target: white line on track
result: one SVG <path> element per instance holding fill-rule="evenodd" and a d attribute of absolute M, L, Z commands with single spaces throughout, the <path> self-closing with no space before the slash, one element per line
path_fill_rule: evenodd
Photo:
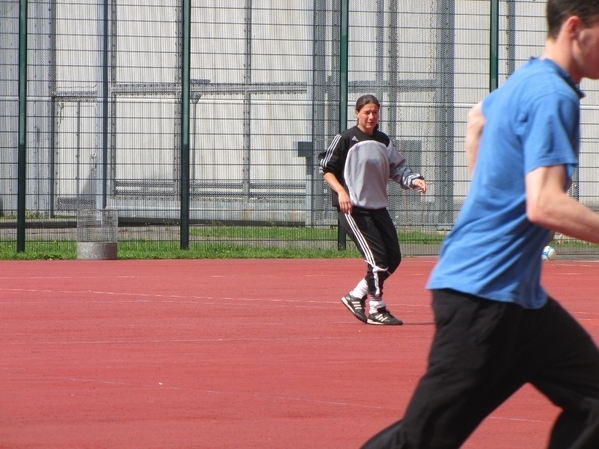
<path fill-rule="evenodd" d="M 123 386 L 131 388 L 149 388 L 158 390 L 165 389 L 175 391 L 184 391 L 214 395 L 233 395 L 237 397 L 244 396 L 254 398 L 278 401 L 297 402 L 316 404 L 357 408 L 368 409 L 388 410 L 397 411 L 397 407 L 388 407 L 347 402 L 348 401 L 336 401 L 332 400 L 328 401 L 323 400 L 274 395 L 268 395 L 243 391 L 232 391 L 201 389 L 166 385 L 162 382 L 155 384 L 136 384 L 128 382 L 66 377 L 48 377 L 48 379 L 52 379 L 73 382 Z M 540 423 L 552 423 L 548 421 L 510 417 L 489 415 L 488 419 Z"/>
<path fill-rule="evenodd" d="M 140 298 L 139 300 L 117 301 L 120 303 L 151 303 L 151 299 L 155 299 L 162 303 L 185 302 L 193 304 L 197 301 L 207 301 L 262 302 L 297 304 L 337 304 L 338 300 L 311 300 L 303 298 L 299 299 L 271 298 L 218 297 L 210 296 L 182 295 L 167 295 L 152 293 L 138 293 L 88 290 L 61 290 L 39 289 L 20 289 L 0 288 L 0 292 L 21 292 L 43 294 L 86 295 L 113 296 L 118 296 L 136 298 Z M 427 301 L 420 303 L 402 303 L 394 304 L 395 307 L 430 307 Z M 48 301 L 32 300 L 19 300 L 20 303 L 45 303 Z M 5 303 L 12 303 L 12 301 L 0 301 L 0 304 Z"/>

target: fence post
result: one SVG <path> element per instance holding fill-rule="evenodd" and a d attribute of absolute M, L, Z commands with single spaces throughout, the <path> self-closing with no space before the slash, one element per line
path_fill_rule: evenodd
<path fill-rule="evenodd" d="M 495 90 L 498 86 L 498 76 L 499 54 L 499 0 L 491 0 L 490 29 L 490 91 Z"/>
<path fill-rule="evenodd" d="M 341 0 L 341 12 L 340 35 L 340 85 L 339 108 L 339 132 L 343 132 L 347 127 L 348 93 L 348 72 L 349 20 L 349 0 Z M 346 250 L 346 232 L 338 221 L 338 250 Z"/>
<path fill-rule="evenodd" d="M 26 178 L 27 174 L 26 165 L 26 157 L 27 147 L 26 143 L 27 133 L 27 57 L 27 42 L 28 0 L 20 0 L 19 23 L 19 78 L 18 82 L 19 96 L 18 148 L 18 185 L 17 208 L 17 252 L 25 252 L 25 226 L 26 204 Z"/>
<path fill-rule="evenodd" d="M 189 166 L 190 156 L 190 71 L 191 17 L 191 0 L 183 0 L 183 6 L 182 19 L 183 23 L 182 42 L 182 93 L 181 97 L 182 101 L 181 126 L 181 177 L 180 181 L 181 185 L 180 224 L 180 248 L 184 250 L 189 249 L 189 226 L 190 204 L 190 168 Z"/>

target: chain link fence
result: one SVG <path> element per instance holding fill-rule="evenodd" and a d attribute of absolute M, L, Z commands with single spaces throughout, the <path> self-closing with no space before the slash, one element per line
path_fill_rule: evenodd
<path fill-rule="evenodd" d="M 23 0 L 4 0 L 0 5 L 0 44 L 3 57 L 0 81 L 0 242 L 14 243 L 18 237 L 19 125 L 26 117 L 26 189 L 25 214 L 26 242 L 43 242 L 49 246 L 76 239 L 76 216 L 83 209 L 118 210 L 119 240 L 180 243 L 182 182 L 188 175 L 190 245 L 228 244 L 320 248 L 336 247 L 337 220 L 329 192 L 318 171 L 317 158 L 338 131 L 354 124 L 353 103 L 361 94 L 373 93 L 382 101 L 381 129 L 392 137 L 411 167 L 426 176 L 430 191 L 424 196 L 404 191 L 390 182 L 390 211 L 396 223 L 404 254 L 437 254 L 439 239 L 451 228 L 470 184 L 463 152 L 466 111 L 490 91 L 492 1 L 392 0 L 204 0 L 190 3 L 190 52 L 184 53 L 184 0 L 63 0 L 27 2 L 27 117 L 19 114 L 19 39 L 19 13 Z M 540 54 L 545 41 L 544 2 L 529 0 L 499 1 L 499 84 L 529 57 Z M 584 82 L 581 167 L 570 192 L 582 202 L 597 209 L 597 156 L 599 92 L 595 84 Z M 341 86 L 347 80 L 349 123 L 340 124 Z M 189 58 L 189 102 L 183 104 L 185 58 Z M 182 128 L 189 122 L 189 157 L 183 157 Z M 342 74 L 343 33 L 347 32 L 348 72 Z M 340 11 L 348 5 L 349 27 L 343 30 Z M 567 251 L 594 253 L 595 248 L 585 247 Z"/>

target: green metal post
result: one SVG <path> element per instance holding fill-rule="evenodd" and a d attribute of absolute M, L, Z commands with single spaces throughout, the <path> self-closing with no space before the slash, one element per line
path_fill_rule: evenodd
<path fill-rule="evenodd" d="M 181 118 L 181 190 L 180 232 L 180 248 L 186 250 L 189 248 L 189 226 L 190 204 L 190 124 L 190 69 L 191 35 L 191 0 L 183 0 L 183 8 L 182 19 L 183 23 L 182 42 L 182 93 L 181 97 L 182 101 Z"/>
<path fill-rule="evenodd" d="M 340 36 L 340 74 L 339 78 L 340 82 L 339 107 L 339 131 L 341 132 L 347 129 L 348 93 L 348 74 L 349 20 L 349 0 L 341 0 L 341 13 Z M 346 233 L 344 228 L 338 222 L 338 250 L 346 250 Z"/>
<path fill-rule="evenodd" d="M 498 85 L 499 72 L 498 68 L 499 64 L 499 0 L 491 0 L 491 12 L 490 35 L 490 91 L 497 89 Z"/>
<path fill-rule="evenodd" d="M 109 51 L 109 0 L 104 0 L 103 9 L 103 44 L 102 67 L 102 82 L 103 86 L 102 111 L 102 166 L 102 171 L 103 175 L 102 184 L 102 208 L 105 209 L 107 205 L 108 164 L 108 155 L 109 105 L 109 84 L 108 80 L 109 74 L 109 63 L 108 59 Z"/>
<path fill-rule="evenodd" d="M 349 0 L 341 0 L 341 15 L 340 38 L 340 85 L 339 108 L 339 127 L 340 131 L 346 130 L 347 124 L 348 92 L 348 71 L 349 23 Z"/>
<path fill-rule="evenodd" d="M 18 179 L 17 214 L 17 252 L 25 252 L 25 226 L 26 204 L 26 169 L 27 107 L 27 44 L 28 0 L 20 0 L 19 23 L 19 78 L 18 82 L 19 96 L 18 144 Z"/>

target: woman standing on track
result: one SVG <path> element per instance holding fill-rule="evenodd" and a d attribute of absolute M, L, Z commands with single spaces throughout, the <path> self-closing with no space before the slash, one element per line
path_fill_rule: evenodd
<path fill-rule="evenodd" d="M 355 108 L 357 124 L 334 138 L 327 151 L 319 155 L 321 173 L 333 192 L 333 205 L 338 209 L 340 222 L 368 264 L 366 275 L 355 288 L 340 300 L 361 321 L 369 324 L 390 325 L 404 324 L 389 312 L 383 299 L 383 283 L 397 268 L 401 261 L 401 254 L 396 230 L 388 211 L 387 181 L 391 178 L 404 189 L 416 189 L 421 193 L 426 193 L 426 183 L 422 175 L 413 172 L 406 164 L 405 158 L 399 153 L 389 137 L 378 129 L 380 103 L 374 95 L 364 95 L 357 100 Z M 369 296 L 369 316 L 365 314 L 365 300 Z"/>

